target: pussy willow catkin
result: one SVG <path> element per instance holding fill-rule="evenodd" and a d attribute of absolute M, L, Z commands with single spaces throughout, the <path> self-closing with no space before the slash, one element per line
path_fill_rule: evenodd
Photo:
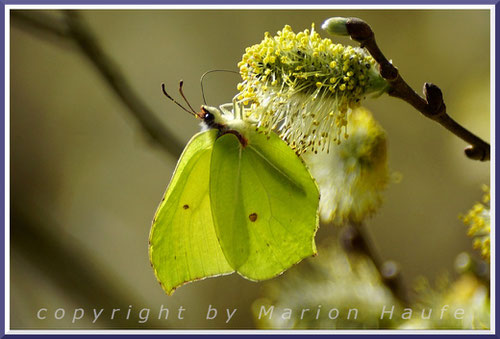
<path fill-rule="evenodd" d="M 343 134 L 346 139 L 347 115 L 367 94 L 385 89 L 388 85 L 375 68 L 375 61 L 363 49 L 334 43 L 329 39 L 322 39 L 312 26 L 311 30 L 306 30 L 297 34 L 287 25 L 273 37 L 267 32 L 262 42 L 247 48 L 238 66 L 243 81 L 238 86 L 239 93 L 236 99 L 252 106 L 250 110 L 246 110 L 248 117 L 255 120 L 258 127 L 267 132 L 277 129 L 285 141 L 298 152 L 329 150 L 331 139 L 339 143 Z"/>

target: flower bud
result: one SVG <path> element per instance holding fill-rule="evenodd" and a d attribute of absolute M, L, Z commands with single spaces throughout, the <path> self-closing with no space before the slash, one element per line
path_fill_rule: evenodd
<path fill-rule="evenodd" d="M 345 36 L 349 35 L 346 24 L 348 19 L 343 17 L 333 17 L 324 21 L 324 22 L 321 27 L 324 30 L 333 35 Z"/>

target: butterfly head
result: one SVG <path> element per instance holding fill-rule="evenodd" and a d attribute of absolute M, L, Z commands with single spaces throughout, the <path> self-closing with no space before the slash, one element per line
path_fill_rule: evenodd
<path fill-rule="evenodd" d="M 205 105 L 201 106 L 201 111 L 197 114 L 197 118 L 201 119 L 203 129 L 215 129 L 219 130 L 219 135 L 223 135 L 229 133 L 235 135 L 244 147 L 248 144 L 248 125 L 239 115 L 239 110 L 232 104 L 220 105 L 220 108 L 213 107 Z M 228 107 L 232 107 L 232 110 L 229 110 Z"/>
<path fill-rule="evenodd" d="M 197 113 L 197 118 L 201 119 L 204 126 L 208 128 L 212 128 L 221 129 L 226 126 L 226 122 L 221 111 L 217 108 L 209 106 L 203 105 L 202 104 L 200 112 Z"/>

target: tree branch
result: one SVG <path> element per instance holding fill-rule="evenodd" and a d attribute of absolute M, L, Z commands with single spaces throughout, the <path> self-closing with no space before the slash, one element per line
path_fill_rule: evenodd
<path fill-rule="evenodd" d="M 370 258 L 380 274 L 383 283 L 391 290 L 394 297 L 398 299 L 402 306 L 409 306 L 409 298 L 402 279 L 399 269 L 388 262 L 386 263 L 380 259 L 372 245 L 369 241 L 369 237 L 365 234 L 362 224 L 357 224 L 352 222 L 343 226 L 340 235 L 340 242 L 343 248 L 347 252 L 358 252 Z"/>
<path fill-rule="evenodd" d="M 55 36 L 61 38 L 70 38 L 68 29 L 64 22 L 61 21 L 50 15 L 36 11 L 22 10 L 12 10 L 11 13 L 11 17 L 15 19 L 17 22 L 22 23 L 33 28 Z"/>
<path fill-rule="evenodd" d="M 92 255 L 88 253 L 70 238 L 61 234 L 52 219 L 43 213 L 26 213 L 25 205 L 17 201 L 11 205 L 11 259 L 25 258 L 40 271 L 42 275 L 52 280 L 57 287 L 66 293 L 64 297 L 69 297 L 80 306 L 90 309 L 99 306 L 106 309 L 111 309 L 117 307 L 124 309 L 132 303 L 136 309 L 141 309 L 143 305 L 140 297 L 127 287 L 120 285 L 120 281 L 112 280 L 113 275 L 98 261 L 93 259 Z M 112 321 L 105 320 L 106 326 L 131 326 L 127 319 L 116 319 Z M 154 326 L 148 322 L 147 326 L 165 327 L 165 325 L 154 319 L 150 319 L 154 322 Z M 38 281 L 31 281 L 32 289 L 38 289 Z M 136 327 L 144 327 L 140 323 Z"/>
<path fill-rule="evenodd" d="M 129 111 L 149 138 L 162 147 L 162 149 L 172 156 L 177 157 L 181 154 L 183 146 L 162 123 L 155 115 L 151 109 L 143 102 L 127 81 L 119 68 L 111 58 L 107 55 L 99 44 L 97 39 L 82 19 L 77 11 L 64 11 L 64 20 L 57 20 L 57 18 L 41 13 L 32 13 L 29 11 L 12 11 L 12 17 L 20 23 L 27 24 L 36 29 L 53 35 L 58 37 L 72 40 L 80 47 L 82 51 L 97 69 L 100 74 L 115 93 L 127 107 Z"/>
<path fill-rule="evenodd" d="M 389 95 L 404 100 L 428 118 L 437 122 L 454 134 L 471 145 L 465 149 L 465 155 L 471 159 L 485 161 L 490 159 L 490 145 L 459 124 L 447 114 L 442 92 L 438 86 L 430 83 L 425 83 L 423 90 L 424 98 L 418 95 L 405 81 L 398 72 L 398 69 L 391 64 L 384 55 L 376 43 L 374 33 L 370 26 L 364 21 L 358 18 L 347 18 L 346 24 L 347 32 L 351 38 L 360 43 L 361 47 L 366 48 L 378 64 L 380 73 L 383 78 L 387 80 L 391 87 L 388 92 Z"/>

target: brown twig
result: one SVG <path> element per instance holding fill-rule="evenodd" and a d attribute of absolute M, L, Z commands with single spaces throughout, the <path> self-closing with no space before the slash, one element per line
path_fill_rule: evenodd
<path fill-rule="evenodd" d="M 343 248 L 347 252 L 357 252 L 363 254 L 371 259 L 371 260 L 379 272 L 383 282 L 392 292 L 394 296 L 398 299 L 402 306 L 407 306 L 410 304 L 408 295 L 401 276 L 399 269 L 385 263 L 380 259 L 372 245 L 369 241 L 369 237 L 364 233 L 363 224 L 351 223 L 343 226 L 340 235 L 340 242 Z"/>
<path fill-rule="evenodd" d="M 63 21 L 59 20 L 54 16 L 39 11 L 25 10 L 12 10 L 11 13 L 11 17 L 15 19 L 15 21 L 31 27 L 40 31 L 46 33 L 53 35 L 59 38 L 70 38 L 69 33 L 68 27 Z"/>
<path fill-rule="evenodd" d="M 40 31 L 46 32 L 61 38 L 65 38 L 75 42 L 96 68 L 107 83 L 126 106 L 128 110 L 139 124 L 149 138 L 158 144 L 170 155 L 177 157 L 181 154 L 183 146 L 157 117 L 149 107 L 145 104 L 131 87 L 119 68 L 113 60 L 106 54 L 91 30 L 85 23 L 77 11 L 64 11 L 64 16 L 65 20 L 59 20 L 54 16 L 36 12 L 24 11 L 12 11 L 12 17 L 21 23 L 26 24 Z"/>
<path fill-rule="evenodd" d="M 143 305 L 135 291 L 120 285 L 118 280 L 113 280 L 109 270 L 93 258 L 92 254 L 88 253 L 67 235 L 63 233 L 53 220 L 42 212 L 32 213 L 27 212 L 22 203 L 18 200 L 11 205 L 10 215 L 12 227 L 10 236 L 11 246 L 11 259 L 18 260 L 22 258 L 28 260 L 30 264 L 37 268 L 43 276 L 53 281 L 57 288 L 65 292 L 64 298 L 70 298 L 81 307 L 90 309 L 99 306 L 99 308 L 110 309 L 117 307 L 124 309 L 131 303 L 137 309 L 141 309 Z M 102 319 L 107 326 L 131 326 L 127 319 L 116 319 L 112 321 Z M 37 281 L 28 281 L 34 291 L 38 288 Z M 160 322 L 151 318 L 155 326 L 166 326 Z M 137 323 L 136 327 L 145 327 Z"/>
<path fill-rule="evenodd" d="M 348 18 L 346 22 L 347 32 L 352 39 L 360 43 L 361 47 L 365 47 L 378 64 L 381 76 L 386 79 L 390 86 L 388 93 L 391 96 L 399 98 L 405 101 L 411 105 L 425 116 L 437 122 L 457 136 L 471 145 L 465 149 L 465 155 L 471 159 L 485 161 L 490 160 L 490 145 L 459 124 L 447 114 L 442 92 L 439 87 L 430 83 L 424 83 L 423 93 L 425 98 L 417 94 L 405 81 L 399 73 L 397 68 L 392 65 L 384 55 L 376 43 L 374 32 L 366 22 L 358 18 Z"/>

